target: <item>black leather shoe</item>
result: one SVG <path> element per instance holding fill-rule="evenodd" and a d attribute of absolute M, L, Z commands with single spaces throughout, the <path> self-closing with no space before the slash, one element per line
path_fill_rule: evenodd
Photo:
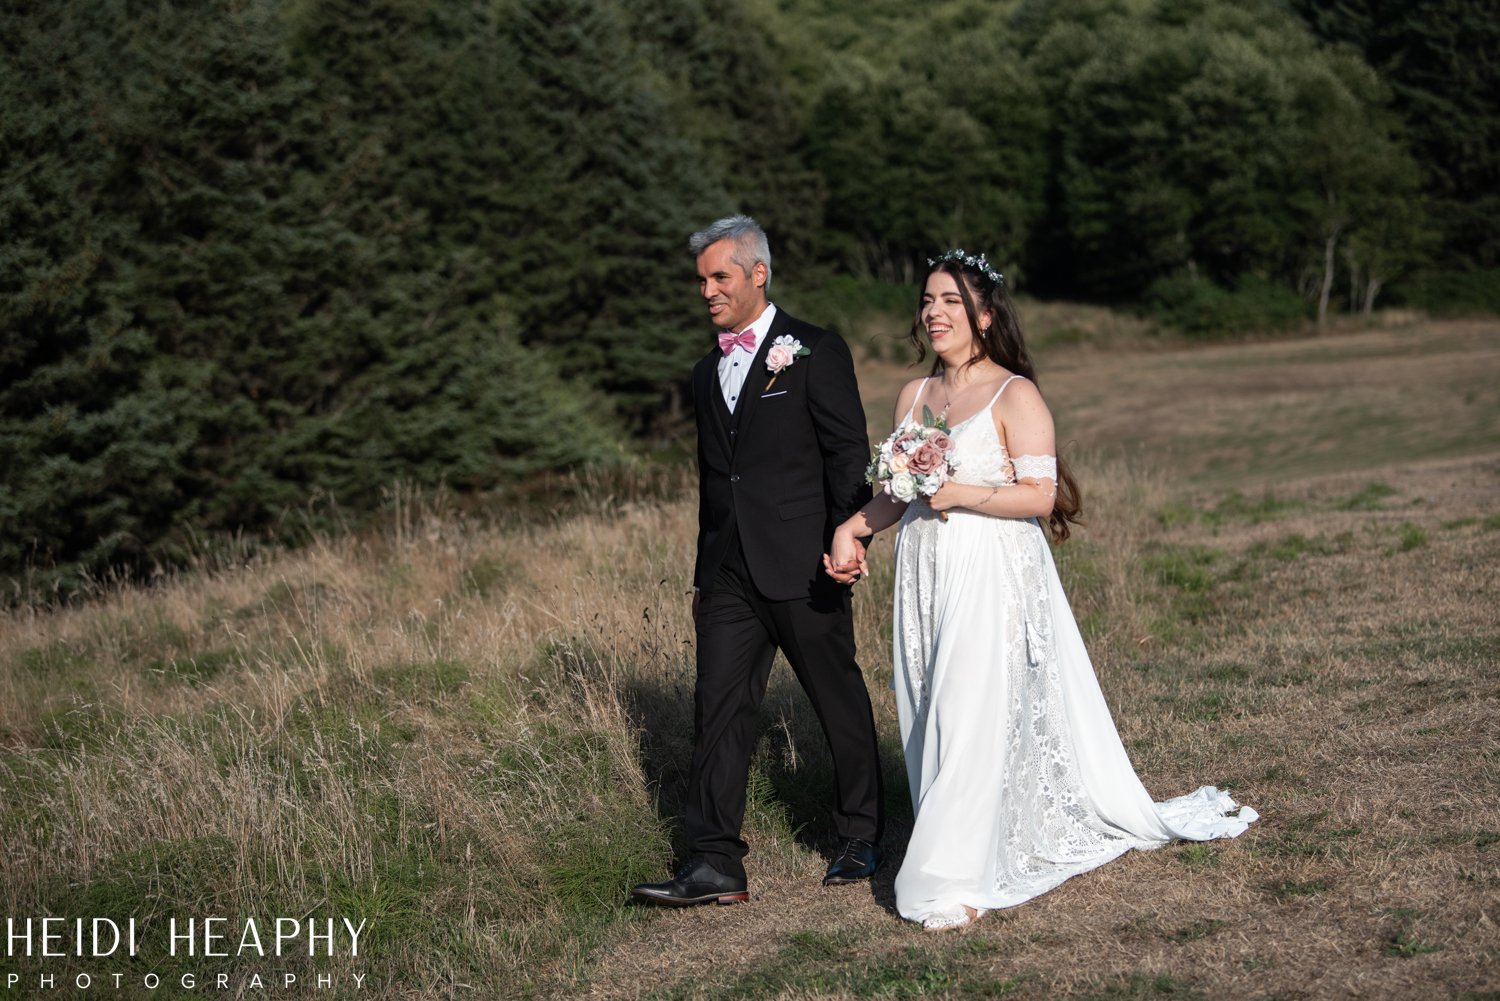
<path fill-rule="evenodd" d="M 666 882 L 637 884 L 631 891 L 631 897 L 636 900 L 670 906 L 684 906 L 712 903 L 724 905 L 747 901 L 749 897 L 745 878 L 724 875 L 703 860 L 690 860 L 681 866 L 674 879 Z"/>
<path fill-rule="evenodd" d="M 823 880 L 823 885 L 837 885 L 851 883 L 870 878 L 878 867 L 881 857 L 880 849 L 873 843 L 860 839 L 848 839 L 843 845 L 838 855 L 830 865 Z"/>

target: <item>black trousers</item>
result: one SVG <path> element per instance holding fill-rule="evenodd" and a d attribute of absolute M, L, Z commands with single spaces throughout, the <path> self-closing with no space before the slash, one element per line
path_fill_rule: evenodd
<path fill-rule="evenodd" d="M 809 698 L 827 737 L 835 771 L 834 828 L 839 837 L 879 841 L 883 823 L 882 787 L 874 722 L 868 693 L 856 659 L 848 589 L 821 586 L 814 597 L 774 602 L 761 595 L 750 579 L 738 538 L 734 539 L 715 579 L 700 593 L 697 624 L 697 676 L 695 694 L 695 741 L 684 824 L 689 850 L 727 875 L 743 877 L 748 844 L 739 836 L 745 812 L 748 772 L 759 729 L 759 713 L 776 649 L 782 650 Z"/>

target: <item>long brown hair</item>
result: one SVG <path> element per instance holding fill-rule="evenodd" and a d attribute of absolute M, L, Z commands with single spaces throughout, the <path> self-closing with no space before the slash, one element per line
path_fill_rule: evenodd
<path fill-rule="evenodd" d="M 969 266 L 959 259 L 943 259 L 931 265 L 924 279 L 909 337 L 916 349 L 919 363 L 926 353 L 925 328 L 922 319 L 926 280 L 934 273 L 943 272 L 954 278 L 975 338 L 975 351 L 964 367 L 984 357 L 1039 386 L 1014 307 L 1003 280 L 994 280 L 981 267 Z M 1071 524 L 1083 524 L 1080 489 L 1059 451 L 1057 458 L 1057 487 L 1053 507 L 1046 524 L 1055 543 L 1062 543 L 1069 537 Z M 941 358 L 934 358 L 932 375 L 938 375 L 943 368 Z M 980 318 L 986 312 L 993 319 L 987 328 L 981 327 Z"/>

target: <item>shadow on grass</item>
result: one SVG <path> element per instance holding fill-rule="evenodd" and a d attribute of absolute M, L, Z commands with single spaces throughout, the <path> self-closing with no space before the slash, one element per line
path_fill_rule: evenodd
<path fill-rule="evenodd" d="M 788 667 L 778 657 L 760 712 L 760 733 L 747 780 L 746 827 L 767 838 L 790 841 L 831 861 L 841 845 L 833 825 L 834 771 L 827 740 L 808 699 Z M 661 820 L 671 832 L 674 853 L 679 860 L 689 854 L 681 823 L 686 807 L 693 749 L 693 695 L 691 679 L 633 678 L 622 686 L 628 711 L 639 732 L 641 763 Z M 886 910 L 894 910 L 893 880 L 910 831 L 911 813 L 903 759 L 896 734 L 879 733 L 879 756 L 883 782 L 886 828 L 882 841 L 884 860 L 870 888 L 875 900 Z"/>

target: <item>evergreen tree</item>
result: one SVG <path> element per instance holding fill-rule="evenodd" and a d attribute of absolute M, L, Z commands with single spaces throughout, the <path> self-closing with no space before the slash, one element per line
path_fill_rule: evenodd
<path fill-rule="evenodd" d="M 1352 45 L 1379 74 L 1394 94 L 1393 106 L 1405 121 L 1407 141 L 1422 171 L 1427 201 L 1442 232 L 1441 256 L 1450 266 L 1500 268 L 1500 95 L 1500 15 L 1488 0 L 1439 0 L 1415 5 L 1387 0 L 1340 0 L 1336 4 L 1295 0 L 1292 5 L 1322 38 Z"/>
<path fill-rule="evenodd" d="M 769 233 L 776 267 L 800 274 L 816 263 L 815 248 L 821 234 L 824 193 L 822 179 L 805 161 L 806 134 L 801 111 L 788 91 L 789 69 L 774 53 L 764 27 L 756 21 L 742 0 L 730 0 L 709 10 L 690 0 L 625 0 L 624 9 L 639 47 L 641 75 L 660 77 L 659 87 L 669 100 L 671 120 L 692 140 L 706 172 L 719 178 L 737 209 L 755 217 Z"/>
<path fill-rule="evenodd" d="M 526 112 L 524 141 L 514 142 L 510 180 L 531 212 L 508 230 L 517 314 L 525 340 L 548 347 L 566 374 L 590 378 L 616 398 L 639 429 L 658 420 L 669 387 L 679 383 L 708 345 L 701 313 L 694 314 L 693 264 L 686 251 L 686 236 L 731 207 L 702 151 L 673 126 L 666 97 L 636 76 L 624 14 L 612 0 L 519 0 L 510 27 L 524 81 L 515 97 Z"/>
<path fill-rule="evenodd" d="M 55 563 L 58 581 L 89 569 L 175 559 L 196 533 L 267 527 L 283 509 L 321 493 L 366 510 L 393 479 L 487 485 L 526 471 L 612 456 L 610 436 L 597 420 L 598 399 L 564 388 L 544 357 L 506 337 L 506 312 L 475 280 L 486 269 L 471 251 L 435 246 L 429 217 L 382 169 L 387 136 L 370 129 L 294 71 L 277 5 L 267 0 L 226 12 L 209 3 L 136 11 L 127 3 L 53 0 L 52 9 L 10 18 L 11 61 L 28 73 L 4 73 L 6 106 L 26 113 L 5 117 L 3 210 L 14 247 L 0 263 L 6 289 L 0 396 L 0 454 L 7 476 L 0 498 L 0 570 Z"/>
<path fill-rule="evenodd" d="M 855 64 L 821 96 L 810 127 L 810 159 L 828 184 L 827 223 L 833 232 L 829 240 L 848 270 L 887 281 L 910 282 L 932 253 L 959 245 L 983 251 L 1015 277 L 1023 246 L 1042 205 L 1046 120 L 1035 83 L 1000 35 L 979 32 L 955 32 L 941 23 L 917 40 L 899 66 L 879 72 Z"/>
<path fill-rule="evenodd" d="M 1247 274 L 1295 286 L 1309 265 L 1315 268 L 1314 290 L 1327 295 L 1341 240 L 1355 220 L 1373 218 L 1375 202 L 1408 197 L 1400 143 L 1382 109 L 1384 98 L 1371 72 L 1356 59 L 1321 49 L 1299 21 L 1267 5 L 1238 7 L 1202 0 L 1192 4 L 1158 4 L 1142 13 L 1085 4 L 1095 21 L 1088 31 L 1062 20 L 1046 27 L 1043 13 L 1031 9 L 1028 30 L 1037 36 L 1029 59 L 1053 109 L 1056 185 L 1049 217 L 1057 229 L 1040 237 L 1039 257 L 1052 269 L 1049 287 L 1079 289 L 1104 298 L 1135 298 L 1163 278 L 1183 274 L 1230 286 Z M 1368 171 L 1369 158 L 1387 166 Z"/>

